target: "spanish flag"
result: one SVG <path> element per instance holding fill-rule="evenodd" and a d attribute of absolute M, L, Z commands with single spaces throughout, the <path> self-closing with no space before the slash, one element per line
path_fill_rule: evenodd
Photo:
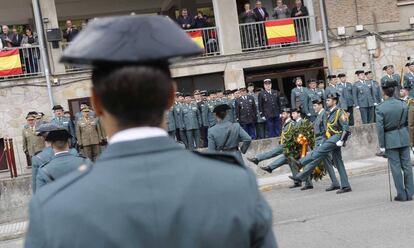
<path fill-rule="evenodd" d="M 8 50 L 0 51 L 0 76 L 4 77 L 5 76 L 9 76 L 22 74 L 23 73 L 22 68 L 22 66 L 18 49 L 14 49 L 12 50 Z"/>
<path fill-rule="evenodd" d="M 293 42 L 297 41 L 297 39 L 294 24 L 294 20 L 292 19 L 283 19 L 281 20 L 277 20 L 269 21 L 265 22 L 266 36 L 267 34 L 268 44 L 270 45 L 282 43 Z"/>
<path fill-rule="evenodd" d="M 202 33 L 201 29 L 200 31 L 195 31 L 187 32 L 187 34 L 191 37 L 193 41 L 203 49 L 205 48 L 204 46 L 202 34 Z"/>

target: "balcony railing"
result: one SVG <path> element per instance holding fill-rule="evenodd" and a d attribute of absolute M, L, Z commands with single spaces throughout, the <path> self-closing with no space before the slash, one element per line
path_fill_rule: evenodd
<path fill-rule="evenodd" d="M 186 32 L 203 50 L 204 48 L 204 52 L 203 56 L 211 56 L 220 55 L 220 45 L 218 37 L 217 28 L 215 27 L 209 27 L 207 28 L 206 28 L 186 30 Z"/>
<path fill-rule="evenodd" d="M 41 63 L 39 45 L 29 45 L 29 44 L 22 47 L 4 48 L 0 50 L 0 81 L 4 81 L 16 78 L 23 78 L 36 76 L 43 75 L 44 70 Z"/>
<path fill-rule="evenodd" d="M 315 16 L 307 16 L 305 17 L 301 17 L 258 22 L 240 24 L 240 32 L 243 52 L 247 51 L 251 51 L 259 49 L 274 48 L 287 47 L 310 44 L 315 43 L 315 37 L 312 37 L 316 34 L 315 21 Z"/>
<path fill-rule="evenodd" d="M 92 69 L 92 67 L 83 65 L 77 65 L 69 64 L 65 64 L 65 70 L 67 73 L 72 72 L 77 72 L 88 71 Z M 62 52 L 63 51 L 68 47 L 70 43 L 66 42 L 62 42 L 61 44 L 62 48 Z"/>

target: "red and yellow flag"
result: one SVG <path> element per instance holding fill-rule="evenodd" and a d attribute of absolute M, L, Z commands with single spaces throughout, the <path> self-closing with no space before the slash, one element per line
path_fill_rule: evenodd
<path fill-rule="evenodd" d="M 12 50 L 8 50 L 0 51 L 0 76 L 7 76 L 18 75 L 23 73 L 22 68 L 22 66 L 18 49 L 14 49 Z"/>
<path fill-rule="evenodd" d="M 201 29 L 200 31 L 195 31 L 187 32 L 187 34 L 191 37 L 193 41 L 203 49 L 205 48 L 204 46 L 202 34 L 202 33 Z"/>
<path fill-rule="evenodd" d="M 294 20 L 292 19 L 284 19 L 282 20 L 277 20 L 269 21 L 265 22 L 266 36 L 267 34 L 268 44 L 270 45 L 282 43 L 294 42 L 298 40 L 297 39 L 294 24 Z"/>

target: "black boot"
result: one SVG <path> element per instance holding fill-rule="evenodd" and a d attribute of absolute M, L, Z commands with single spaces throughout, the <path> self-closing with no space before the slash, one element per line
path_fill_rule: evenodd
<path fill-rule="evenodd" d="M 270 167 L 266 166 L 267 167 L 258 167 L 261 169 L 269 173 L 272 173 L 272 169 Z"/>
<path fill-rule="evenodd" d="M 247 160 L 257 165 L 259 164 L 259 160 L 255 157 L 248 157 Z"/>

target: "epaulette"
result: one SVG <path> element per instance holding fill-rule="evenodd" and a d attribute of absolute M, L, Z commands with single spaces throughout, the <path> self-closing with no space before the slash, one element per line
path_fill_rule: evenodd
<path fill-rule="evenodd" d="M 39 199 L 42 204 L 46 202 L 52 198 L 54 196 L 74 183 L 86 175 L 91 171 L 92 167 L 91 165 L 83 164 L 78 167 L 78 169 L 61 178 L 54 183 L 52 187 L 52 183 L 50 187 L 42 187 L 42 188 L 36 195 Z"/>
<path fill-rule="evenodd" d="M 194 154 L 207 158 L 208 158 L 225 162 L 243 167 L 244 167 L 244 162 L 240 160 L 237 156 L 234 155 L 229 153 L 219 152 L 215 152 L 207 151 L 203 152 L 197 151 L 193 151 Z"/>

